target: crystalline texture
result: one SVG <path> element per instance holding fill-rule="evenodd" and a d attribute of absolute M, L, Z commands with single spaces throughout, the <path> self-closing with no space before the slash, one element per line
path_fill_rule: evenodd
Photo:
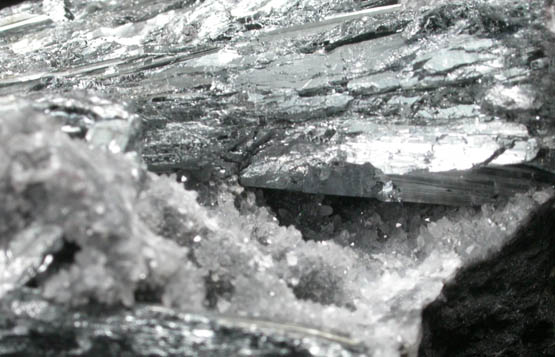
<path fill-rule="evenodd" d="M 6 159 L 6 167 L 3 172 L 2 187 L 3 212 L 0 226 L 4 245 L 11 249 L 6 252 L 10 257 L 7 263 L 25 259 L 29 260 L 29 268 L 37 268 L 54 239 L 62 238 L 79 246 L 74 265 L 46 278 L 44 294 L 65 301 L 82 302 L 92 298 L 109 303 L 121 301 L 128 305 L 133 303 L 133 290 L 144 279 L 164 280 L 179 270 L 181 265 L 177 263 L 187 252 L 153 234 L 141 221 L 133 209 L 142 185 L 139 169 L 132 160 L 122 157 L 116 160 L 119 170 L 107 169 L 114 164 L 114 158 L 103 152 L 92 153 L 83 142 L 73 141 L 30 107 L 30 103 L 8 98 L 2 100 L 2 151 Z M 22 270 L 10 269 L 5 272 L 3 284 L 22 279 L 17 276 L 23 274 Z M 43 241 L 32 250 L 17 248 L 34 237 Z M 155 266 L 151 262 L 159 261 L 161 254 L 167 264 Z"/>
<path fill-rule="evenodd" d="M 180 310 L 213 311 L 233 315 L 320 327 L 339 333 L 348 329 L 354 342 L 365 345 L 370 354 L 393 356 L 399 348 L 417 348 L 420 308 L 437 296 L 444 283 L 463 263 L 481 258 L 500 247 L 538 203 L 525 194 L 498 208 L 485 207 L 483 212 L 465 211 L 422 225 L 416 241 L 410 241 L 399 229 L 403 223 L 391 223 L 394 228 L 387 244 L 368 249 L 366 230 L 341 233 L 336 241 L 304 241 L 297 230 L 280 226 L 267 209 L 257 207 L 251 193 L 243 200 L 238 211 L 235 205 L 237 190 L 222 188 L 215 208 L 209 209 L 197 205 L 195 193 L 183 190 L 174 180 L 141 172 L 136 162 L 122 153 L 111 154 L 108 148 L 89 148 L 84 142 L 72 140 L 28 102 L 3 98 L 2 152 L 5 157 L 2 184 L 3 213 L 1 223 L 5 253 L 18 266 L 7 266 L 2 279 L 3 295 L 34 277 L 43 296 L 59 302 L 81 305 L 93 300 L 111 304 L 120 302 L 131 306 L 142 291 L 160 291 L 149 298 Z M 72 260 L 61 264 L 49 257 L 71 242 L 78 247 Z M 39 242 L 31 249 L 19 248 L 29 246 L 30 240 Z M 369 216 L 368 225 L 382 224 Z M 337 243 L 352 242 L 344 247 Z"/>
<path fill-rule="evenodd" d="M 490 256 L 508 243 L 537 208 L 550 208 L 553 190 L 529 191 L 539 182 L 553 183 L 548 159 L 552 132 L 547 120 L 553 108 L 543 84 L 551 49 L 541 50 L 541 0 L 519 5 L 516 1 L 475 2 L 434 6 L 428 11 L 385 12 L 376 17 L 362 17 L 353 1 L 247 1 L 139 1 L 132 2 L 73 2 L 74 21 L 15 26 L 18 30 L 0 38 L 1 93 L 14 93 L 34 101 L 3 99 L 0 108 L 0 221 L 1 251 L 0 352 L 34 355 L 119 353 L 123 350 L 139 355 L 196 354 L 219 343 L 223 350 L 247 354 L 281 339 L 286 349 L 324 356 L 357 354 L 380 356 L 416 355 L 421 331 L 420 313 L 460 268 Z M 236 185 L 237 174 L 245 185 L 328 194 L 372 197 L 404 203 L 376 203 L 358 199 L 351 209 L 321 196 L 300 207 L 271 210 L 256 203 L 270 193 L 245 190 Z M 144 171 L 134 152 L 142 147 L 149 168 L 196 178 L 213 195 L 198 205 L 199 196 L 176 183 L 176 177 L 159 177 Z M 310 222 L 302 231 L 277 223 L 287 215 L 294 224 Z M 222 323 L 232 327 L 235 344 L 223 339 Z M 438 203 L 468 207 L 417 206 L 409 201 Z M 62 334 L 62 344 L 40 344 Z M 194 310 L 202 319 L 177 313 Z M 32 2 L 24 11 L 36 11 Z"/>

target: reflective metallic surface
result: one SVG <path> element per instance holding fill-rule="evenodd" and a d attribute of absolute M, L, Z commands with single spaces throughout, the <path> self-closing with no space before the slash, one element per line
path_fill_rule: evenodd
<path fill-rule="evenodd" d="M 422 309 L 437 298 L 458 270 L 495 255 L 530 225 L 534 212 L 551 208 L 555 168 L 553 38 L 549 6 L 538 0 L 524 2 L 505 0 L 447 3 L 432 1 L 397 5 L 390 1 L 245 0 L 229 1 L 47 1 L 27 2 L 0 10 L 0 354 L 79 356 L 163 355 L 416 356 L 422 332 Z"/>

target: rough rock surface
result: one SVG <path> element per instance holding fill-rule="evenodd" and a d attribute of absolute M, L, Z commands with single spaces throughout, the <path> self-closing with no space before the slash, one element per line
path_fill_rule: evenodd
<path fill-rule="evenodd" d="M 439 299 L 425 309 L 423 315 L 423 337 L 419 352 L 420 356 L 468 356 L 485 355 L 508 356 L 555 356 L 555 313 L 553 309 L 555 302 L 555 242 L 553 238 L 553 204 L 535 213 L 527 227 L 520 230 L 506 247 L 486 261 L 471 265 L 459 272 L 455 278 L 445 286 Z M 546 77 L 541 80 L 547 97 L 552 97 L 555 81 L 555 73 L 553 65 L 555 57 L 555 2 L 546 0 L 545 7 L 546 23 L 552 34 L 545 37 L 544 47 L 548 63 L 552 66 Z"/>
<path fill-rule="evenodd" d="M 0 311 L 0 355 L 221 355 L 238 354 L 416 356 L 424 327 L 422 354 L 549 353 L 553 326 L 550 289 L 552 245 L 545 233 L 553 213 L 554 129 L 552 2 L 503 0 L 454 3 L 435 1 L 399 6 L 393 1 L 240 0 L 234 1 L 127 1 L 30 1 L 0 11 L 0 94 L 10 96 L 0 99 Z M 443 290 L 448 302 L 438 301 L 422 313 L 460 269 L 460 276 Z M 459 331 L 458 346 L 442 344 L 441 339 Z M 487 316 L 482 308 L 494 301 L 501 307 Z M 496 331 L 496 338 L 481 338 L 481 330 Z M 513 262 L 518 270 L 506 272 Z"/>
<path fill-rule="evenodd" d="M 555 356 L 555 313 L 553 309 L 555 302 L 555 271 L 554 208 L 552 202 L 541 210 L 535 213 L 530 222 L 518 232 L 510 243 L 487 261 L 475 264 L 463 270 L 450 282 L 445 286 L 439 299 L 426 308 L 423 315 L 424 331 L 419 356 L 469 356 L 488 355 L 511 356 Z"/>

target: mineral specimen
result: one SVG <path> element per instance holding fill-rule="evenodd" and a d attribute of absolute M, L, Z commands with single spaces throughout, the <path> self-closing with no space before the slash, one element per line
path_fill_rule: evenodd
<path fill-rule="evenodd" d="M 552 210 L 555 161 L 553 57 L 550 11 L 540 0 L 445 3 L 433 1 L 402 7 L 391 1 L 186 1 L 74 2 L 31 1 L 0 11 L 0 95 L 0 135 L 0 329 L 0 354 L 53 355 L 202 355 L 413 356 L 418 353 L 421 335 L 426 332 L 422 353 L 449 350 L 433 337 L 452 327 L 430 331 L 430 319 L 422 328 L 422 313 L 457 272 L 506 255 L 511 246 L 527 239 L 523 232 L 537 232 Z M 544 258 L 554 256 L 541 235 L 531 245 L 545 248 L 540 260 L 524 259 L 547 280 L 551 267 Z M 529 292 L 513 279 L 491 272 L 505 291 Z M 445 288 L 446 295 L 465 301 L 454 291 Z M 515 310 L 525 305 L 527 300 L 518 298 Z M 479 296 L 479 286 L 465 296 Z M 424 317 L 443 312 L 440 306 Z"/>

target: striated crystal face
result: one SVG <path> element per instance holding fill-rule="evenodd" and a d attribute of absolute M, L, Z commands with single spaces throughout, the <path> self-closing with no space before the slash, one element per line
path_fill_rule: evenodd
<path fill-rule="evenodd" d="M 535 211 L 552 209 L 555 162 L 553 52 L 551 2 L 502 0 L 453 3 L 441 1 L 355 1 L 337 0 L 133 1 L 28 1 L 0 11 L 0 284 L 0 354 L 47 355 L 197 355 L 416 356 L 422 333 L 421 314 L 459 270 L 494 256 L 528 228 Z"/>

